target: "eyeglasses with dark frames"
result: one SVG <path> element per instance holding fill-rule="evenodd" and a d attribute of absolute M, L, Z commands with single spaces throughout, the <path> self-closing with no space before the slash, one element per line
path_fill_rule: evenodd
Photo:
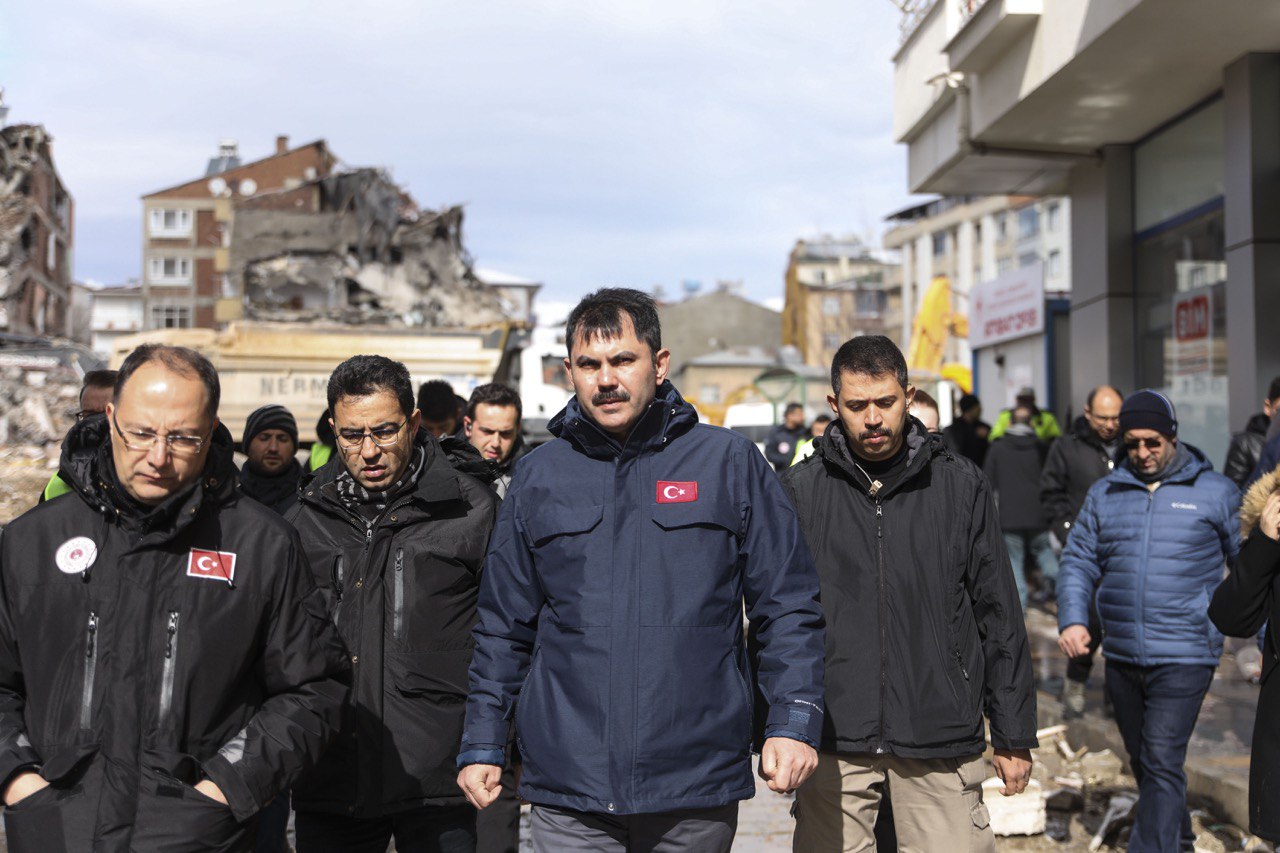
<path fill-rule="evenodd" d="M 352 429 L 341 429 L 336 432 L 339 443 L 347 450 L 355 450 L 362 447 L 366 438 L 371 439 L 376 446 L 384 448 L 394 446 L 401 431 L 407 423 L 407 419 L 396 425 L 389 425 L 381 426 L 365 431 L 359 431 Z"/>
<path fill-rule="evenodd" d="M 1163 445 L 1165 440 L 1159 437 L 1149 437 L 1138 439 L 1126 439 L 1123 444 L 1128 452 L 1135 452 L 1140 446 L 1152 451 L 1160 449 Z"/>
<path fill-rule="evenodd" d="M 209 437 L 169 433 L 162 435 L 154 432 L 142 430 L 122 430 L 113 412 L 111 419 L 113 427 L 127 448 L 134 451 L 150 451 L 158 441 L 163 440 L 169 452 L 178 456 L 186 456 L 198 454 Z"/>

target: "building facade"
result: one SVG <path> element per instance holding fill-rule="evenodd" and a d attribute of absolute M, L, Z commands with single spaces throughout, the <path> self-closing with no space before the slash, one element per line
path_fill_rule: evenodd
<path fill-rule="evenodd" d="M 902 288 L 901 269 L 895 257 L 871 251 L 857 238 L 823 238 L 815 240 L 798 240 L 790 255 L 785 277 L 785 300 L 782 318 L 782 343 L 798 350 L 805 364 L 829 368 L 836 351 L 843 342 L 856 335 L 883 334 L 902 344 Z"/>
<path fill-rule="evenodd" d="M 41 125 L 19 124 L 0 128 L 0 329 L 16 334 L 70 336 L 73 271 L 74 203 L 56 169 L 52 157 L 52 137 Z"/>
<path fill-rule="evenodd" d="M 990 410 L 1011 405 L 1018 389 L 1028 385 L 1036 389 L 1039 403 L 1064 418 L 1070 407 L 1068 308 L 1071 289 L 1070 238 L 1070 198 L 1056 196 L 1045 198 L 999 194 L 990 196 L 947 196 L 901 210 L 886 218 L 890 226 L 883 239 L 885 247 L 899 252 L 902 266 L 902 340 L 910 345 L 915 324 L 924 321 L 920 310 L 939 276 L 947 281 L 953 323 L 939 333 L 947 335 L 942 360 L 971 367 L 973 388 Z M 952 385 L 928 386 L 939 400 L 960 390 Z"/>
<path fill-rule="evenodd" d="M 708 354 L 744 347 L 753 347 L 770 359 L 775 358 L 781 344 L 781 318 L 779 312 L 741 296 L 728 286 L 720 286 L 708 293 L 696 293 L 680 301 L 659 303 L 658 309 L 664 347 L 672 352 L 669 374 L 675 379 L 684 363 Z"/>
<path fill-rule="evenodd" d="M 90 345 L 95 352 L 109 360 L 112 355 L 118 339 L 143 331 L 145 327 L 145 312 L 141 285 L 136 280 L 124 285 L 99 287 L 90 292 Z"/>
<path fill-rule="evenodd" d="M 1280 85 L 1280 4 L 1230 0 L 989 0 L 971 3 L 937 2 L 909 26 L 895 58 L 894 131 L 907 150 L 909 188 L 913 191 L 960 195 L 1024 193 L 1067 195 L 1071 201 L 1071 397 L 1077 412 L 1089 388 L 1106 381 L 1124 388 L 1151 387 L 1167 392 L 1179 409 L 1181 435 L 1221 465 L 1229 437 L 1258 407 L 1270 379 L 1280 371 L 1280 340 L 1271 327 L 1280 302 Z"/>
<path fill-rule="evenodd" d="M 240 294 L 231 292 L 227 277 L 230 260 L 229 254 L 236 202 L 266 192 L 289 189 L 331 174 L 337 161 L 323 140 L 290 149 L 288 136 L 278 136 L 273 155 L 242 164 L 235 141 L 224 141 L 201 177 L 143 196 L 141 289 L 146 329 L 214 327 L 220 322 L 238 317 L 241 307 Z"/>

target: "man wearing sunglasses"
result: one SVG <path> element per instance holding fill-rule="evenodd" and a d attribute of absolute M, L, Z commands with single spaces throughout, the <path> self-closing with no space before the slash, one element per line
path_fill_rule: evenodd
<path fill-rule="evenodd" d="M 475 812 L 453 782 L 461 737 L 481 566 L 499 501 L 487 484 L 458 469 L 487 470 L 478 453 L 466 443 L 447 438 L 445 446 L 423 427 L 406 366 L 381 356 L 360 355 L 341 363 L 330 377 L 327 400 L 336 441 L 335 454 L 323 467 L 302 479 L 299 506 L 286 516 L 300 531 L 316 580 L 328 596 L 332 615 L 346 644 L 356 677 L 343 731 L 318 768 L 294 786 L 298 852 L 384 853 L 393 837 L 399 853 L 471 853 L 475 848 Z"/>
<path fill-rule="evenodd" d="M 28 512 L 5 530 L 0 545 L 0 757 L 8 850 L 59 853 L 75 851 L 248 850 L 259 811 L 317 759 L 338 728 L 349 676 L 347 659 L 306 565 L 297 535 L 278 517 L 236 490 L 231 437 L 218 421 L 219 381 L 210 362 L 189 349 L 147 344 L 125 358 L 106 413 L 77 423 L 64 443 L 61 470 L 76 491 Z"/>
<path fill-rule="evenodd" d="M 1241 498 L 1235 484 L 1216 472 L 1198 449 L 1178 440 L 1176 409 L 1162 393 L 1142 389 L 1125 400 L 1118 415 L 1126 459 L 1090 489 L 1064 550 L 1060 567 L 1059 600 L 1060 649 L 1071 658 L 1086 653 L 1090 642 L 1089 607 L 1095 596 L 1103 630 L 1102 652 L 1106 660 L 1106 687 L 1139 789 L 1136 818 L 1129 844 L 1130 851 L 1174 851 L 1191 848 L 1194 838 L 1186 805 L 1185 759 L 1187 744 L 1222 651 L 1222 636 L 1208 619 L 1208 600 L 1223 577 L 1224 563 L 1233 562 L 1241 544 L 1236 512 Z"/>

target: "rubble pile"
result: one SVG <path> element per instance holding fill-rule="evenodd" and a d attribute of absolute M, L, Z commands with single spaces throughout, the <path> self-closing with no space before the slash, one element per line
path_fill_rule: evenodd
<path fill-rule="evenodd" d="M 59 368 L 47 371 L 24 370 L 10 367 L 0 368 L 0 446 L 25 445 L 43 446 L 50 443 L 59 444 L 74 420 L 81 380 L 70 368 Z"/>

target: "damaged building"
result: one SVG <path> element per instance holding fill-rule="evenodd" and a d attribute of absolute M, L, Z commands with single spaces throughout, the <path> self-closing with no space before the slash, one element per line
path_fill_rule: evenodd
<path fill-rule="evenodd" d="M 245 318 L 267 320 L 330 320 L 345 323 L 401 324 L 413 327 L 486 327 L 510 320 L 500 294 L 476 276 L 462 239 L 463 210 L 458 206 L 438 211 L 424 210 L 380 169 L 362 168 L 330 175 L 287 190 L 261 194 L 237 203 L 230 255 L 229 289 L 242 295 Z"/>
<path fill-rule="evenodd" d="M 462 238 L 463 209 L 424 210 L 380 168 L 341 168 L 323 140 L 290 150 L 287 136 L 279 136 L 273 156 L 242 164 L 237 143 L 226 139 L 201 178 L 144 197 L 145 238 L 143 283 L 147 328 L 217 328 L 234 319 L 393 325 L 429 328 L 484 328 L 525 317 L 501 289 L 488 286 L 475 272 Z"/>
<path fill-rule="evenodd" d="M 0 331 L 23 335 L 67 335 L 72 282 L 72 233 L 73 201 L 59 177 L 52 158 L 52 136 L 40 125 L 18 124 L 0 128 Z M 8 110 L 0 104 L 0 125 Z"/>

